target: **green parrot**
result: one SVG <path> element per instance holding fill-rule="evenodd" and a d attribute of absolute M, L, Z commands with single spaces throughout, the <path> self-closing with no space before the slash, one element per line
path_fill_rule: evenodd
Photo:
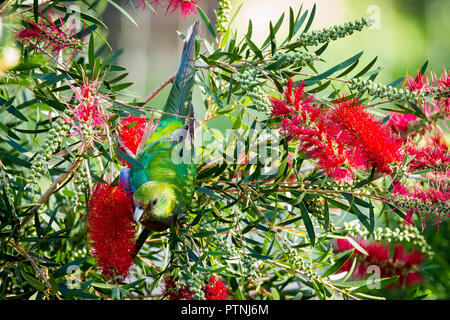
<path fill-rule="evenodd" d="M 176 219 L 186 213 L 191 204 L 195 189 L 196 169 L 193 159 L 194 114 L 191 100 L 195 74 L 194 62 L 195 58 L 195 39 L 198 32 L 198 22 L 196 22 L 188 32 L 184 46 L 181 63 L 175 78 L 167 101 L 161 117 L 156 127 L 140 152 L 134 159 L 138 162 L 128 170 L 123 168 L 120 179 L 127 182 L 133 194 L 135 209 L 134 220 L 145 227 L 136 243 L 136 255 L 152 231 L 163 231 L 169 228 Z M 185 151 L 190 148 L 189 152 Z"/>

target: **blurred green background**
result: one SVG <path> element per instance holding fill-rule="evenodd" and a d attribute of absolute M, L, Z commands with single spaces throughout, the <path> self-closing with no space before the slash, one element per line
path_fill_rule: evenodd
<path fill-rule="evenodd" d="M 287 32 L 288 11 L 290 5 L 296 12 L 303 3 L 304 10 L 312 8 L 315 2 L 317 7 L 315 22 L 311 30 L 343 23 L 364 17 L 373 17 L 376 23 L 374 29 L 364 31 L 331 43 L 324 56 L 328 63 L 321 66 L 325 68 L 342 61 L 363 50 L 364 54 L 361 65 L 369 62 L 376 56 L 380 57 L 376 64 L 384 69 L 378 79 L 383 82 L 389 83 L 408 73 L 413 74 L 421 67 L 426 60 L 430 60 L 430 66 L 436 73 L 441 73 L 449 60 L 450 44 L 449 38 L 450 22 L 447 15 L 450 11 L 450 1 L 446 0 L 322 0 L 318 1 L 308 0 L 232 0 L 234 10 L 243 2 L 242 8 L 233 25 L 233 29 L 238 31 L 241 35 L 246 32 L 249 18 L 253 21 L 254 39 L 257 43 L 267 36 L 269 29 L 269 20 L 276 22 L 283 12 L 287 13 L 285 33 Z M 115 50 L 126 49 L 118 62 L 130 70 L 130 80 L 136 83 L 130 88 L 143 98 L 162 81 L 175 71 L 179 62 L 182 44 L 176 32 L 178 30 L 185 32 L 188 26 L 198 17 L 194 16 L 183 18 L 176 13 L 166 16 L 161 8 L 156 15 L 150 10 L 136 9 L 137 14 L 138 28 L 113 7 L 109 6 L 102 16 L 109 29 L 108 39 Z M 214 10 L 218 3 L 214 0 L 201 0 L 199 4 L 214 23 Z M 153 106 L 158 107 L 164 103 L 167 92 L 163 92 L 152 101 Z M 203 27 L 202 34 L 206 36 L 207 32 Z M 134 4 L 140 3 L 136 0 Z"/>

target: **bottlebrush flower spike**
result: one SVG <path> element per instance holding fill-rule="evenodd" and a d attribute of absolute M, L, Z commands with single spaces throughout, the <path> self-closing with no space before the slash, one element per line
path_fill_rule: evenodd
<path fill-rule="evenodd" d="M 443 89 L 450 90 L 450 76 L 447 72 L 447 70 L 443 70 L 445 71 L 441 74 L 439 81 L 438 79 L 438 86 L 439 86 Z"/>
<path fill-rule="evenodd" d="M 42 15 L 38 23 L 31 20 L 26 21 L 31 25 L 23 29 L 16 34 L 17 39 L 29 44 L 31 48 L 35 48 L 51 55 L 55 59 L 63 49 L 69 48 L 73 50 L 73 53 L 69 61 L 74 57 L 77 52 L 83 49 L 85 45 L 82 41 L 85 35 L 82 35 L 79 39 L 75 24 L 66 25 L 61 17 L 55 23 L 50 16 L 47 18 L 48 24 Z"/>
<path fill-rule="evenodd" d="M 178 286 L 173 279 L 173 277 L 165 277 L 164 280 L 163 297 L 169 300 L 194 300 L 192 297 L 193 293 L 194 292 L 190 291 L 188 286 Z"/>
<path fill-rule="evenodd" d="M 417 116 L 411 114 L 393 113 L 389 113 L 390 117 L 391 118 L 387 121 L 387 125 L 391 130 L 391 131 L 397 134 L 402 137 L 406 137 L 410 132 L 408 127 L 410 123 L 415 121 L 419 119 Z M 416 134 L 416 132 L 411 132 L 412 135 Z"/>
<path fill-rule="evenodd" d="M 143 137 L 147 124 L 145 116 L 138 117 L 134 116 L 127 116 L 129 117 L 124 117 L 119 125 L 119 135 L 122 141 L 125 146 L 129 150 L 135 155 Z M 121 160 L 124 165 L 130 167 L 130 164 L 124 160 Z M 119 145 L 119 149 L 124 152 L 123 147 Z"/>
<path fill-rule="evenodd" d="M 420 70 L 417 73 L 416 79 L 410 76 L 407 76 L 406 81 L 406 85 L 410 91 L 420 91 L 422 90 L 425 91 L 429 91 L 431 88 L 429 84 L 428 78 L 424 78 Z"/>
<path fill-rule="evenodd" d="M 401 141 L 393 136 L 391 131 L 387 128 L 382 126 L 381 122 L 375 120 L 373 116 L 367 112 L 364 106 L 357 103 L 356 99 L 335 103 L 335 107 L 331 115 L 331 120 L 330 125 L 334 126 L 335 134 L 347 145 L 355 147 L 356 151 L 360 153 L 361 158 L 365 158 L 367 169 L 373 166 L 379 173 L 390 173 L 391 171 L 388 165 L 392 163 L 401 161 L 401 152 L 400 154 Z"/>
<path fill-rule="evenodd" d="M 200 0 L 165 0 L 167 3 L 166 15 L 170 10 L 170 13 L 172 13 L 179 9 L 181 11 L 181 15 L 185 17 L 188 16 L 193 13 L 195 14 L 197 12 L 196 7 L 195 7 Z M 156 0 L 152 1 L 148 1 L 153 5 L 155 5 L 155 10 L 159 6 L 163 7 L 162 3 L 161 5 L 161 0 Z M 141 0 L 140 4 L 136 7 L 141 7 L 145 10 L 147 0 Z"/>
<path fill-rule="evenodd" d="M 386 277 L 399 276 L 399 280 L 396 284 L 388 286 L 388 289 L 394 286 L 400 287 L 405 285 L 409 286 L 419 282 L 423 279 L 419 272 L 421 271 L 419 265 L 424 261 L 426 257 L 413 248 L 410 253 L 402 244 L 396 244 L 392 256 L 387 244 L 381 242 L 357 239 L 355 240 L 368 254 L 367 256 L 355 249 L 354 253 L 357 263 L 351 277 L 355 280 L 358 279 L 365 279 L 367 276 L 367 267 L 374 265 L 379 267 L 381 272 L 380 277 Z M 354 248 L 350 242 L 344 239 L 338 239 L 335 244 L 336 251 L 341 252 Z M 353 262 L 349 260 L 342 266 L 338 272 L 349 272 Z"/>
<path fill-rule="evenodd" d="M 88 230 L 90 243 L 95 258 L 104 275 L 111 277 L 126 277 L 133 262 L 133 257 L 135 246 L 135 226 L 133 218 L 134 209 L 134 205 L 131 193 L 127 192 L 121 185 L 115 186 L 101 184 L 97 184 L 88 203 L 87 230 Z"/>
<path fill-rule="evenodd" d="M 168 0 L 169 2 L 167 9 L 167 11 L 171 10 L 171 14 L 172 13 L 178 9 L 180 9 L 181 13 L 181 15 L 185 17 L 190 15 L 192 13 L 196 13 L 197 11 L 195 6 L 196 6 L 199 1 L 200 0 L 190 0 L 192 1 L 186 0 Z"/>
<path fill-rule="evenodd" d="M 222 281 L 218 279 L 213 276 L 211 276 L 209 280 L 209 284 L 203 287 L 203 289 L 205 293 L 205 299 L 208 300 L 227 300 L 228 296 L 227 289 L 225 285 Z"/>
<path fill-rule="evenodd" d="M 273 97 L 271 97 L 269 98 L 272 105 L 272 116 L 283 116 L 291 114 L 293 111 L 293 109 L 286 104 L 287 103 L 283 101 L 275 98 Z"/>
<path fill-rule="evenodd" d="M 190 289 L 190 287 L 182 284 L 178 284 L 174 281 L 173 277 L 168 277 L 164 279 L 163 297 L 169 300 L 197 300 L 193 298 L 193 293 Z M 211 276 L 208 281 L 208 283 L 201 288 L 205 295 L 205 300 L 230 300 L 229 292 L 226 287 L 223 281 L 219 279 L 214 276 Z"/>
<path fill-rule="evenodd" d="M 68 84 L 72 91 L 75 102 L 71 104 L 66 104 L 71 113 L 71 117 L 67 121 L 71 124 L 72 130 L 71 136 L 72 135 L 81 137 L 83 144 L 90 143 L 94 140 L 101 142 L 100 136 L 107 123 L 108 116 L 104 107 L 105 100 L 106 96 L 98 92 L 102 81 L 98 79 L 87 80 L 89 79 L 84 78 L 82 83 L 73 85 L 74 84 Z"/>
<path fill-rule="evenodd" d="M 412 223 L 414 213 L 417 213 L 420 217 L 422 228 L 424 230 L 428 217 L 434 215 L 438 224 L 444 219 L 450 218 L 450 189 L 447 182 L 438 182 L 435 186 L 430 186 L 426 189 L 419 185 L 410 188 L 402 184 L 398 181 L 394 181 L 392 193 L 390 197 L 392 202 L 396 208 L 401 208 L 405 210 L 407 214 L 405 221 L 408 224 Z"/>
<path fill-rule="evenodd" d="M 405 146 L 404 152 L 408 154 L 409 156 L 414 157 L 408 164 L 409 170 L 411 172 L 427 169 L 432 169 L 437 171 L 446 172 L 450 169 L 450 154 L 449 149 L 445 146 L 440 145 L 436 143 L 420 148 L 418 148 L 411 142 Z"/>
<path fill-rule="evenodd" d="M 373 118 L 362 105 L 358 104 L 356 99 L 340 102 L 335 102 L 335 107 L 319 106 L 314 104 L 314 95 L 308 95 L 304 92 L 305 83 L 301 83 L 293 90 L 293 82 L 291 78 L 287 84 L 287 88 L 284 92 L 285 100 L 272 99 L 272 117 L 282 116 L 283 118 L 280 123 L 281 132 L 286 135 L 298 140 L 300 144 L 300 150 L 313 160 L 318 160 L 318 166 L 327 174 L 339 182 L 351 182 L 357 169 L 363 169 L 369 171 L 374 168 L 380 173 L 391 173 L 389 165 L 401 161 L 400 149 L 401 145 L 400 139 L 394 137 L 391 131 Z"/>

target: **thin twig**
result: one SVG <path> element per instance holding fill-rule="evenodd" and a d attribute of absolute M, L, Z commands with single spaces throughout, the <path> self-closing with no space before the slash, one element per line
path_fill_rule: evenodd
<path fill-rule="evenodd" d="M 148 103 L 150 101 L 160 92 L 169 84 L 173 82 L 176 76 L 177 72 L 176 72 L 173 74 L 163 82 L 153 91 L 144 99 L 144 105 Z"/>
<path fill-rule="evenodd" d="M 356 196 L 372 198 L 377 199 L 381 201 L 389 201 L 386 197 L 375 195 L 361 193 L 355 192 L 348 190 L 335 190 L 313 189 L 309 189 L 297 188 L 296 191 L 308 193 L 331 194 L 338 194 L 347 193 Z M 200 179 L 199 183 L 207 183 L 211 184 L 213 183 L 217 184 L 222 183 L 220 184 L 237 185 L 243 185 L 250 186 L 258 184 L 272 184 L 272 181 L 264 181 L 242 182 L 237 182 L 218 180 L 207 180 L 201 181 Z M 298 182 L 283 182 L 279 187 L 286 187 L 295 188 L 297 183 Z M 282 189 L 279 191 L 286 192 L 291 190 L 289 190 Z"/>
<path fill-rule="evenodd" d="M 355 300 L 362 300 L 357 297 L 346 291 L 338 288 L 333 285 L 333 284 L 323 280 L 324 279 L 320 279 L 320 282 L 324 285 L 338 292 L 343 295 Z M 291 267 L 272 260 L 267 261 L 281 268 L 289 270 L 293 270 L 292 269 Z M 308 279 L 308 277 L 301 271 L 297 269 L 293 269 L 296 273 L 300 275 L 304 278 Z"/>
<path fill-rule="evenodd" d="M 36 262 L 24 249 L 19 246 L 19 244 L 14 242 L 10 241 L 10 244 L 21 254 L 27 258 L 27 259 L 31 264 L 36 273 L 37 273 L 49 290 L 52 291 L 53 289 L 47 278 L 46 272 L 42 271 L 39 267 Z"/>
<path fill-rule="evenodd" d="M 52 184 L 42 196 L 38 201 L 36 205 L 34 206 L 32 210 L 36 210 L 40 208 L 43 204 L 47 202 L 47 201 L 53 192 L 54 193 L 56 189 L 66 181 L 72 172 L 74 172 L 78 167 L 82 161 L 82 158 L 80 157 L 73 163 L 71 165 L 67 170 L 66 172 L 58 176 Z"/>

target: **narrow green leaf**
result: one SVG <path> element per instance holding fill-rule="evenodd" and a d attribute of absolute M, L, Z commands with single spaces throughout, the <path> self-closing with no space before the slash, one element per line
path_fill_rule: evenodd
<path fill-rule="evenodd" d="M 141 168 L 142 170 L 143 166 L 142 163 L 141 163 L 135 159 L 124 152 L 117 148 L 114 148 L 114 149 L 122 159 L 126 161 L 137 168 Z"/>
<path fill-rule="evenodd" d="M 271 296 L 272 294 L 271 300 L 280 300 L 280 296 L 277 289 L 276 288 L 272 288 L 271 291 Z"/>
<path fill-rule="evenodd" d="M 209 31 L 213 37 L 214 39 L 218 39 L 217 38 L 214 28 L 211 23 L 208 17 L 202 9 L 198 6 L 196 6 L 197 9 L 199 13 L 201 18 L 207 27 Z"/>
<path fill-rule="evenodd" d="M 27 122 L 28 122 L 28 120 L 17 108 L 12 105 L 7 108 L 7 110 L 8 112 L 13 115 L 20 120 Z"/>
<path fill-rule="evenodd" d="M 284 20 L 285 13 L 284 15 L 284 12 L 277 22 L 273 28 L 273 36 L 275 37 L 276 34 L 279 30 Z M 272 37 L 270 33 L 269 35 L 266 39 L 262 46 L 263 51 L 270 43 Z M 271 21 L 270 24 L 272 24 Z"/>
<path fill-rule="evenodd" d="M 322 278 L 325 278 L 337 272 L 348 260 L 352 255 L 354 251 L 355 250 L 352 249 L 345 251 L 341 257 L 336 260 L 334 264 L 327 269 L 322 276 Z"/>
<path fill-rule="evenodd" d="M 113 6 L 120 12 L 131 22 L 137 27 L 138 27 L 138 25 L 134 19 L 129 15 L 127 11 L 126 11 L 119 5 L 112 0 L 108 0 L 109 3 Z"/>
<path fill-rule="evenodd" d="M 250 48 L 256 55 L 256 56 L 262 60 L 264 59 L 262 53 L 258 47 L 256 45 L 249 37 L 245 36 L 245 39 Z"/>
<path fill-rule="evenodd" d="M 309 18 L 306 26 L 303 32 L 304 33 L 308 32 L 308 31 L 310 28 L 313 22 L 315 16 L 316 10 L 316 4 L 314 4 L 314 5 Z"/>
<path fill-rule="evenodd" d="M 294 29 L 294 33 L 293 33 L 295 37 L 295 34 L 299 31 L 307 17 L 308 17 L 308 10 L 305 11 L 305 12 L 300 19 L 301 20 L 298 20 L 296 24 Z M 299 11 L 299 15 L 301 12 L 302 11 Z"/>
<path fill-rule="evenodd" d="M 421 68 L 421 74 L 424 75 L 427 69 L 429 63 L 428 59 Z"/>
<path fill-rule="evenodd" d="M 370 201 L 369 214 L 369 221 L 370 227 L 369 232 L 372 234 L 375 228 L 375 220 L 374 209 L 371 202 Z"/>
<path fill-rule="evenodd" d="M 359 60 L 356 61 L 342 73 L 336 76 L 338 78 L 344 77 L 345 75 L 349 74 L 352 70 L 356 68 L 356 66 L 359 64 Z"/>
<path fill-rule="evenodd" d="M 108 27 L 100 20 L 95 17 L 84 12 L 80 12 L 80 15 L 81 19 L 92 22 L 93 23 L 99 26 L 100 26 L 105 29 L 108 29 Z"/>
<path fill-rule="evenodd" d="M 360 53 L 339 64 L 319 75 L 305 80 L 306 85 L 309 86 L 314 84 L 321 80 L 326 78 L 330 76 L 336 72 L 345 68 L 346 68 L 354 63 L 355 63 L 355 61 L 359 60 L 363 53 L 364 52 L 360 52 Z"/>
<path fill-rule="evenodd" d="M 24 278 L 27 282 L 29 284 L 34 288 L 39 291 L 44 291 L 46 287 L 45 284 L 35 278 L 27 273 L 25 271 L 21 270 L 21 273 Z"/>
<path fill-rule="evenodd" d="M 275 54 L 276 48 L 275 32 L 273 26 L 271 22 L 270 23 L 270 37 L 271 51 L 272 55 Z"/>
<path fill-rule="evenodd" d="M 283 66 L 287 59 L 287 57 L 285 56 L 280 59 L 266 66 L 265 69 L 269 71 L 272 70 L 276 70 Z"/>
<path fill-rule="evenodd" d="M 294 33 L 295 23 L 294 13 L 292 7 L 290 7 L 289 16 L 289 31 L 287 39 L 288 41 L 292 39 Z"/>
<path fill-rule="evenodd" d="M 33 3 L 33 13 L 35 22 L 38 23 L 39 17 L 39 0 L 34 0 Z"/>
<path fill-rule="evenodd" d="M 92 33 L 91 32 L 90 36 L 88 52 L 88 56 L 89 64 L 90 68 L 93 72 L 95 74 L 94 70 L 95 56 L 95 51 L 94 34 Z"/>
<path fill-rule="evenodd" d="M 375 57 L 368 65 L 361 70 L 358 74 L 353 77 L 356 78 L 357 78 L 362 76 L 368 72 L 376 62 L 378 58 L 379 57 Z"/>
<path fill-rule="evenodd" d="M 308 236 L 311 242 L 312 246 L 316 245 L 315 244 L 315 234 L 314 227 L 312 223 L 311 219 L 307 210 L 303 203 L 304 202 L 300 203 L 300 207 L 302 215 L 303 222 L 306 228 Z"/>
<path fill-rule="evenodd" d="M 18 151 L 19 153 L 23 153 L 28 152 L 28 150 L 24 148 L 15 142 L 11 140 L 7 139 L 4 141 L 6 142 L 12 147 Z"/>
<path fill-rule="evenodd" d="M 330 225 L 330 216 L 328 204 L 328 202 L 325 198 L 324 207 L 324 221 L 325 219 L 324 228 L 326 230 L 328 230 Z"/>
<path fill-rule="evenodd" d="M 15 140 L 20 140 L 20 138 L 10 129 L 2 123 L 0 121 L 0 130 L 4 132 L 7 136 Z M 17 131 L 19 131 L 18 129 Z"/>
<path fill-rule="evenodd" d="M 390 86 L 395 87 L 397 86 L 404 81 L 404 79 L 406 78 L 402 77 L 398 79 L 388 85 L 388 87 Z"/>
<path fill-rule="evenodd" d="M 421 108 L 414 103 L 412 103 L 410 101 L 409 105 L 413 108 L 414 112 L 415 110 L 414 115 L 415 115 L 427 121 L 428 121 L 428 119 L 424 112 L 423 112 L 422 108 Z"/>

